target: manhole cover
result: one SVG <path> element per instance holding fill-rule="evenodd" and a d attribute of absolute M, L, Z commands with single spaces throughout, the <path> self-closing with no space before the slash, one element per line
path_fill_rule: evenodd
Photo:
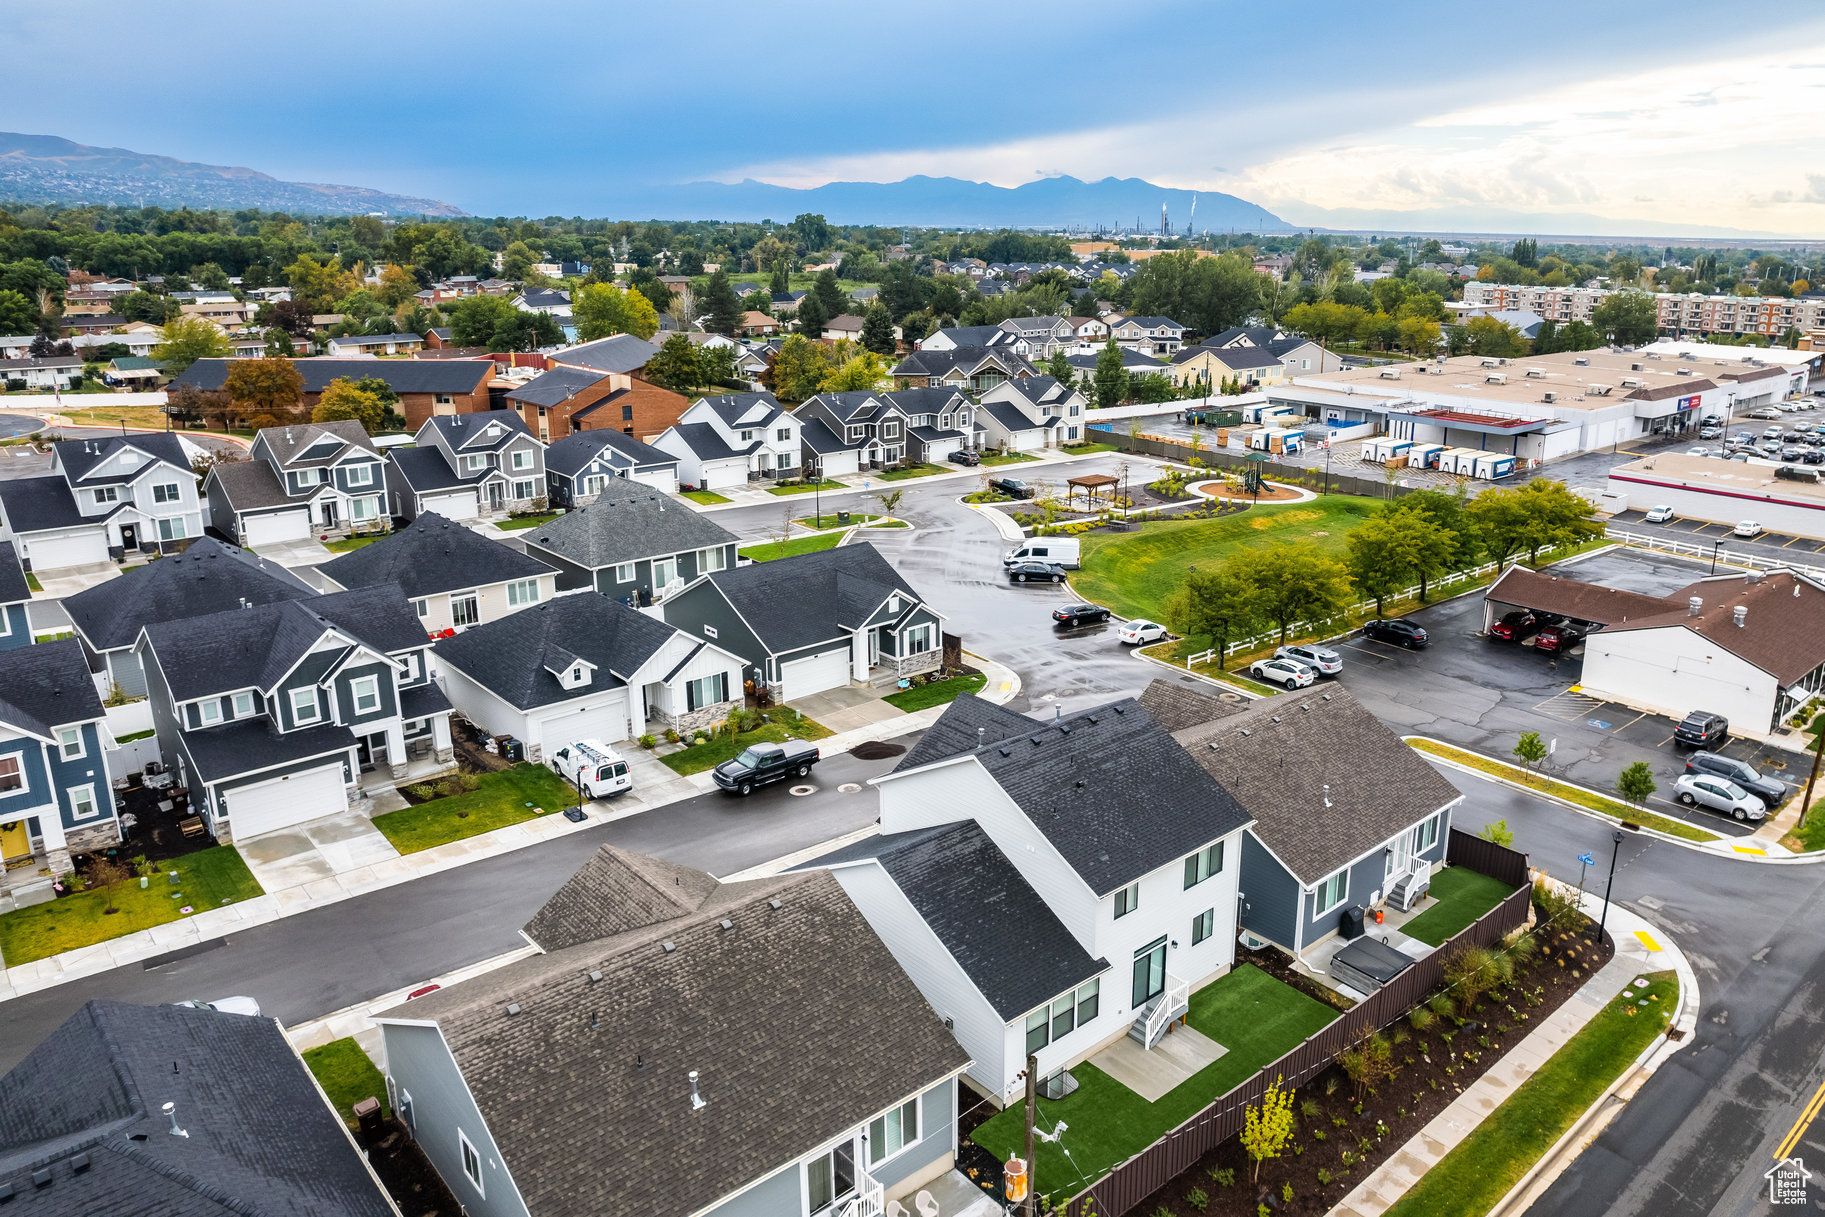
<path fill-rule="evenodd" d="M 857 792 L 861 790 L 861 785 L 857 783 L 843 783 L 838 788 L 838 792 L 847 794 Z"/>
<path fill-rule="evenodd" d="M 903 754 L 906 750 L 905 745 L 878 741 L 869 741 L 858 745 L 850 750 L 852 756 L 866 760 L 884 759 Z"/>
<path fill-rule="evenodd" d="M 795 797 L 802 797 L 807 796 L 816 792 L 818 788 L 813 785 L 805 784 L 807 785 L 796 785 L 790 788 L 789 793 Z"/>

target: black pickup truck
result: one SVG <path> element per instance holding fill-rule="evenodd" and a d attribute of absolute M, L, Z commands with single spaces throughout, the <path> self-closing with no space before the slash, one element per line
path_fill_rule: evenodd
<path fill-rule="evenodd" d="M 814 744 L 804 741 L 787 741 L 783 743 L 763 743 L 750 746 L 736 757 L 717 766 L 712 775 L 717 785 L 726 792 L 745 796 L 751 794 L 755 788 L 793 776 L 802 778 L 810 774 L 812 766 L 820 760 L 819 750 Z"/>

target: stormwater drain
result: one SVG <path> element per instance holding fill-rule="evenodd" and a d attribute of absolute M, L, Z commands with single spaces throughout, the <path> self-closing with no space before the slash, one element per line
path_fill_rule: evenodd
<path fill-rule="evenodd" d="M 818 788 L 815 785 L 798 785 L 791 787 L 789 793 L 795 797 L 802 797 L 807 796 L 816 792 Z"/>
<path fill-rule="evenodd" d="M 861 790 L 861 785 L 857 783 L 844 783 L 838 786 L 838 792 L 847 794 L 851 793 L 855 793 Z"/>

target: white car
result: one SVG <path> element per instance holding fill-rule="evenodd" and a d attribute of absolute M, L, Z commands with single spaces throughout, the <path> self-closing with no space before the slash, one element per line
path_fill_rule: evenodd
<path fill-rule="evenodd" d="M 1343 664 L 1341 656 L 1335 650 L 1313 644 L 1280 646 L 1275 653 L 1276 658 L 1289 659 L 1302 663 L 1321 675 L 1334 676 L 1341 672 Z"/>
<path fill-rule="evenodd" d="M 627 762 L 612 748 L 598 740 L 585 740 L 566 745 L 553 753 L 550 763 L 559 774 L 578 788 L 590 799 L 605 799 L 631 790 L 633 784 Z"/>
<path fill-rule="evenodd" d="M 1312 668 L 1296 660 L 1278 657 L 1255 662 L 1249 669 L 1251 676 L 1268 683 L 1282 684 L 1287 689 L 1310 687 L 1316 679 L 1316 674 Z"/>
<path fill-rule="evenodd" d="M 1169 633 L 1165 627 L 1155 622 L 1144 619 L 1132 619 L 1124 624 L 1115 634 L 1119 642 L 1128 645 L 1139 645 L 1163 641 L 1169 637 Z"/>
<path fill-rule="evenodd" d="M 1674 518 L 1674 509 L 1669 505 L 1655 505 L 1645 515 L 1644 520 L 1648 523 L 1664 523 L 1670 521 Z"/>
<path fill-rule="evenodd" d="M 256 1000 L 247 996 L 231 996 L 209 1001 L 194 999 L 172 1003 L 177 1006 L 255 1017 L 261 1016 L 261 1008 Z"/>
<path fill-rule="evenodd" d="M 1751 538 L 1761 535 L 1765 530 L 1759 522 L 1752 520 L 1742 520 L 1732 529 L 1736 537 Z"/>

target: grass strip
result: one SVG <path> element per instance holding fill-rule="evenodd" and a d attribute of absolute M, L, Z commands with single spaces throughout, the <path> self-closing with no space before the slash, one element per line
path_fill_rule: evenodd
<path fill-rule="evenodd" d="M 948 466 L 927 463 L 906 469 L 891 470 L 872 475 L 883 481 L 896 481 L 929 476 L 950 471 Z"/>
<path fill-rule="evenodd" d="M 707 770 L 735 757 L 750 745 L 769 742 L 783 742 L 789 739 L 816 740 L 828 737 L 835 733 L 813 720 L 801 715 L 791 723 L 779 722 L 769 723 L 753 731 L 730 736 L 726 734 L 718 735 L 687 748 L 660 757 L 661 762 L 681 775 L 688 775 Z"/>
<path fill-rule="evenodd" d="M 373 823 L 402 854 L 414 853 L 560 811 L 575 804 L 575 789 L 543 764 L 523 763 L 508 769 L 482 775 L 479 789 L 436 799 L 373 817 Z"/>
<path fill-rule="evenodd" d="M 777 496 L 789 496 L 822 491 L 846 490 L 851 488 L 834 481 L 826 480 L 820 483 L 806 483 L 790 486 L 779 486 L 767 488 L 769 494 Z"/>
<path fill-rule="evenodd" d="M 884 701 L 908 713 L 949 703 L 965 693 L 978 693 L 986 683 L 986 675 L 979 673 L 955 677 L 914 687 L 886 696 Z"/>
<path fill-rule="evenodd" d="M 715 492 L 707 490 L 680 491 L 681 496 L 702 505 L 714 505 L 728 503 L 732 500 Z"/>
<path fill-rule="evenodd" d="M 1431 877 L 1429 894 L 1439 902 L 1401 927 L 1402 933 L 1437 947 L 1493 909 L 1515 889 L 1505 883 L 1462 866 L 1453 866 L 1436 873 Z"/>
<path fill-rule="evenodd" d="M 523 530 L 538 527 L 555 519 L 563 513 L 557 512 L 546 512 L 519 517 L 513 517 L 497 523 L 496 527 L 502 530 L 509 531 Z"/>
<path fill-rule="evenodd" d="M 821 530 L 848 526 L 854 524 L 870 523 L 882 518 L 877 514 L 851 512 L 846 514 L 848 518 L 844 519 L 835 513 L 829 513 L 819 516 L 808 516 L 794 519 L 794 523 L 809 529 Z"/>
<path fill-rule="evenodd" d="M 390 1104 L 383 1075 L 352 1037 L 345 1037 L 305 1051 L 300 1055 L 348 1127 L 355 1127 L 356 1121 L 352 1111 L 354 1104 L 372 1096 L 380 1101 L 383 1119 L 390 1117 Z"/>
<path fill-rule="evenodd" d="M 738 554 L 755 562 L 762 562 L 814 552 L 834 547 L 843 539 L 844 532 L 828 532 L 813 535 L 797 537 L 781 542 L 763 543 L 738 549 Z"/>

